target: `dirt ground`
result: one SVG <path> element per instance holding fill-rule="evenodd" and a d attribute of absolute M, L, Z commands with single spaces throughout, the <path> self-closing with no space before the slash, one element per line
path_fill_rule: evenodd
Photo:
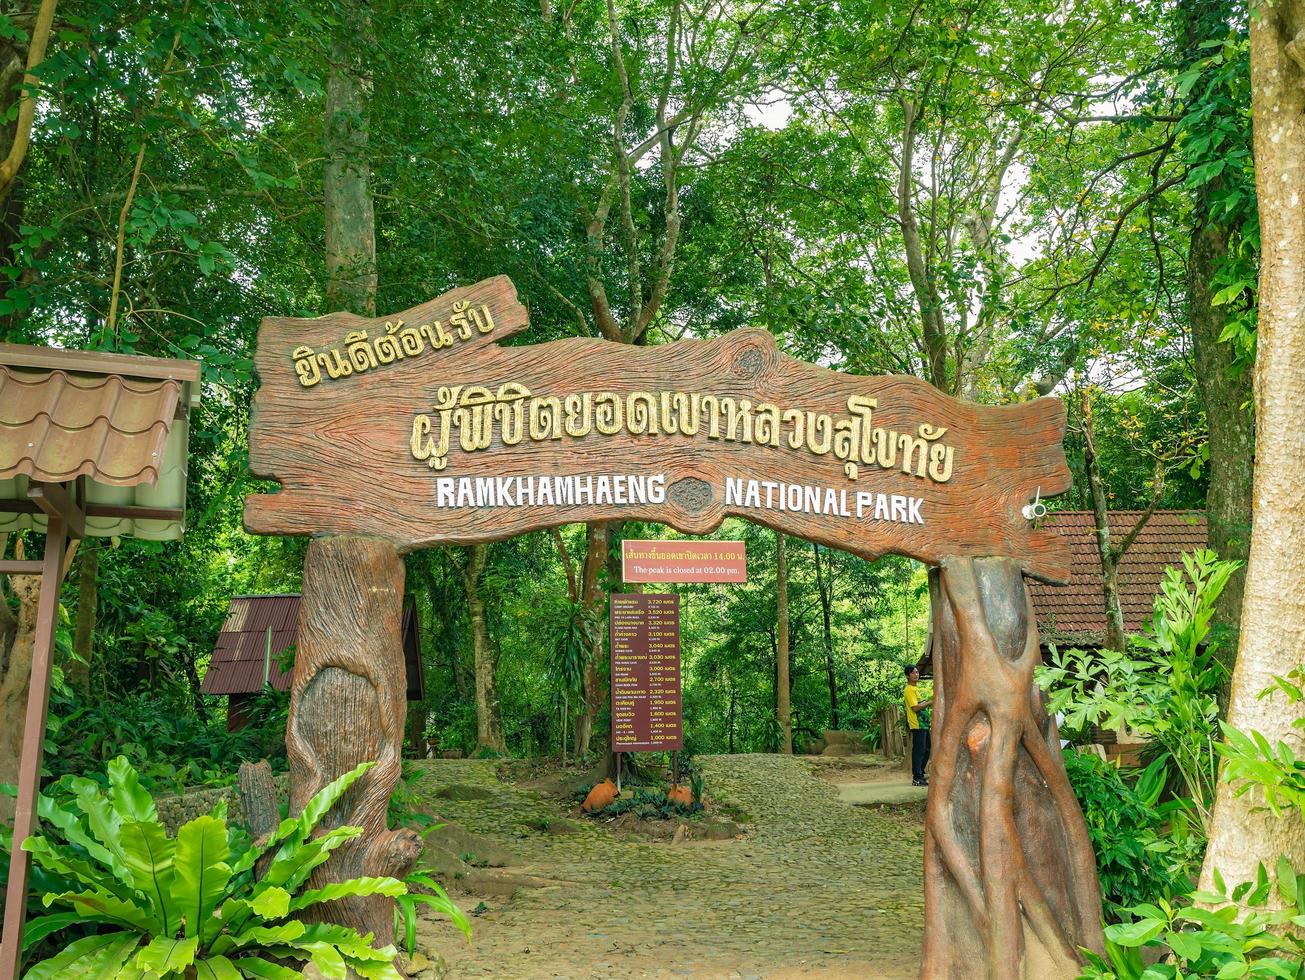
<path fill-rule="evenodd" d="M 444 921 L 422 921 L 414 973 L 424 980 L 436 978 L 733 978 L 915 978 L 918 974 L 923 908 L 922 883 L 923 795 L 893 804 L 872 802 L 881 788 L 891 796 L 910 777 L 872 756 L 831 760 L 770 755 L 700 757 L 710 816 L 680 821 L 650 836 L 622 822 L 579 817 L 564 788 L 568 778 L 477 760 L 434 760 L 424 763 L 415 790 L 447 826 L 433 835 L 428 855 L 442 867 L 456 902 L 473 915 L 470 945 Z M 848 793 L 871 793 L 872 803 L 855 806 L 839 796 Z M 723 827 L 734 835 L 710 841 Z"/>

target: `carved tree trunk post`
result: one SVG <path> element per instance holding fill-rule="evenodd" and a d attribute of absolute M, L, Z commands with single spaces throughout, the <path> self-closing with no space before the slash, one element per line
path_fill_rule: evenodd
<path fill-rule="evenodd" d="M 322 829 L 344 825 L 362 826 L 364 834 L 341 847 L 310 879 L 310 888 L 358 876 L 406 876 L 420 853 L 420 840 L 412 830 L 389 830 L 387 824 L 388 801 L 400 777 L 406 702 L 406 679 L 400 632 L 405 567 L 393 543 L 361 536 L 315 538 L 307 549 L 287 736 L 291 813 L 299 813 L 315 792 L 364 761 L 377 764 L 355 783 L 321 822 Z M 323 917 L 375 934 L 378 946 L 388 944 L 393 938 L 393 901 L 387 897 L 346 898 L 323 906 Z"/>
<path fill-rule="evenodd" d="M 1036 624 L 1019 563 L 1008 559 L 943 559 L 934 604 L 939 645 L 936 650 L 933 772 L 927 810 L 925 856 L 926 927 L 922 978 L 986 978 L 990 980 L 1069 978 L 1079 975 L 1079 947 L 1102 949 L 1101 904 L 1095 861 L 1082 813 L 1065 774 L 1055 722 L 1047 716 L 1032 676 L 1040 655 Z"/>

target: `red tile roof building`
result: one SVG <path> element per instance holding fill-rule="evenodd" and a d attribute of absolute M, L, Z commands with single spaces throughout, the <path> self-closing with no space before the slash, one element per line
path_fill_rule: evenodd
<path fill-rule="evenodd" d="M 1106 627 L 1100 562 L 1093 516 L 1090 511 L 1059 511 L 1046 516 L 1041 525 L 1066 537 L 1071 551 L 1072 578 L 1066 586 L 1055 586 L 1028 580 L 1042 644 L 1093 646 L 1103 643 Z M 1125 630 L 1136 633 L 1151 617 L 1154 600 L 1168 566 L 1181 567 L 1183 553 L 1207 547 L 1207 523 L 1204 513 L 1197 511 L 1155 511 L 1119 564 L 1119 587 Z M 1113 542 L 1118 542 L 1134 526 L 1140 511 L 1111 511 L 1107 517 Z"/>

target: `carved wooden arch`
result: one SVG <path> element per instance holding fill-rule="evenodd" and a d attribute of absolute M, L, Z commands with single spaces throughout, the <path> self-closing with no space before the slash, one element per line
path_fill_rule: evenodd
<path fill-rule="evenodd" d="M 730 514 L 872 559 L 891 552 L 939 567 L 934 598 L 938 746 L 927 821 L 925 977 L 973 977 L 980 961 L 991 978 L 1074 976 L 1079 946 L 1101 947 L 1099 888 L 1090 843 L 1061 762 L 1055 733 L 1031 682 L 1039 644 L 1022 574 L 1050 581 L 1068 578 L 1068 550 L 1062 538 L 1037 528 L 1021 511 L 1034 497 L 1058 494 L 1071 485 L 1063 451 L 1064 409 L 1057 398 L 995 408 L 961 402 L 914 378 L 849 376 L 787 357 L 764 330 L 739 330 L 718 339 L 640 348 L 587 338 L 513 347 L 499 343 L 527 327 L 527 315 L 509 279 L 498 276 L 389 317 L 267 318 L 260 331 L 256 364 L 260 380 L 250 435 L 251 470 L 282 483 L 281 492 L 247 497 L 244 524 L 251 533 L 314 535 L 306 561 L 288 743 L 294 807 L 357 761 L 380 760 L 332 816 L 368 831 L 322 875 L 396 873 L 416 857 L 416 843 L 385 828 L 386 803 L 399 774 L 404 689 L 399 623 L 404 551 L 427 545 L 481 543 L 566 523 L 615 519 L 656 521 L 690 534 L 708 533 Z M 383 936 L 390 912 L 382 903 L 360 902 L 332 911 Z"/>

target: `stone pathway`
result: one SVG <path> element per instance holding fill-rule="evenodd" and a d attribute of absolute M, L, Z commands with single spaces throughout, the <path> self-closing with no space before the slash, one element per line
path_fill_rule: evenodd
<path fill-rule="evenodd" d="M 698 757 L 708 796 L 732 814 L 746 830 L 739 840 L 669 844 L 617 838 L 599 822 L 577 821 L 569 834 L 547 832 L 566 811 L 557 803 L 499 781 L 494 761 L 431 760 L 421 789 L 442 816 L 507 847 L 518 860 L 507 872 L 548 879 L 547 886 L 521 889 L 509 901 L 487 899 L 488 910 L 472 919 L 474 939 L 469 946 L 446 922 L 424 921 L 418 933 L 422 947 L 438 965 L 431 975 L 452 978 L 743 978 L 854 977 L 904 980 L 918 976 L 923 907 L 921 871 L 923 831 L 921 810 L 856 807 L 840 801 L 838 788 L 812 775 L 812 764 L 791 756 L 750 755 Z M 468 786 L 493 793 L 489 799 L 454 799 Z M 477 897 L 453 895 L 469 912 Z"/>

